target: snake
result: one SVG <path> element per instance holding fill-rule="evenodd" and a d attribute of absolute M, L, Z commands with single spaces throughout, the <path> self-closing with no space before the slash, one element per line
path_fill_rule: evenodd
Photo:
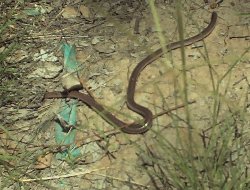
<path fill-rule="evenodd" d="M 143 122 L 137 122 L 127 123 L 121 120 L 114 115 L 109 111 L 101 104 L 97 102 L 93 96 L 88 93 L 87 94 L 79 92 L 78 90 L 66 91 L 68 90 L 62 91 L 45 92 L 43 99 L 55 99 L 62 98 L 77 99 L 81 101 L 87 105 L 96 112 L 105 120 L 109 123 L 114 126 L 118 126 L 122 132 L 130 134 L 142 134 L 148 131 L 152 126 L 154 117 L 152 111 L 145 107 L 135 102 L 135 93 L 136 85 L 138 78 L 144 69 L 146 67 L 153 62 L 159 58 L 164 54 L 163 48 L 160 48 L 150 54 L 137 64 L 133 70 L 129 79 L 127 91 L 126 102 L 129 109 L 143 117 Z M 167 52 L 186 46 L 188 46 L 192 44 L 202 40 L 211 34 L 215 27 L 217 21 L 217 17 L 218 17 L 216 12 L 212 12 L 210 22 L 207 27 L 203 29 L 200 33 L 192 37 L 179 41 L 168 44 L 166 47 Z"/>

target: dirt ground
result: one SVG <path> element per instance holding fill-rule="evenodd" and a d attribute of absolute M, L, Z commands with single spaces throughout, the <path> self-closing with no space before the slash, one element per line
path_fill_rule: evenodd
<path fill-rule="evenodd" d="M 76 137 L 75 141 L 82 155 L 72 160 L 64 160 L 56 159 L 56 154 L 68 148 L 55 143 L 55 124 L 54 119 L 64 100 L 42 100 L 45 91 L 63 90 L 61 81 L 66 72 L 63 68 L 64 58 L 61 48 L 62 43 L 74 44 L 76 48 L 77 58 L 80 67 L 78 75 L 80 79 L 98 101 L 109 108 L 124 121 L 129 122 L 140 120 L 140 116 L 130 111 L 126 106 L 126 92 L 130 75 L 134 67 L 151 52 L 161 47 L 159 41 L 159 37 L 149 5 L 143 1 L 104 1 L 100 0 L 83 2 L 75 1 L 31 1 L 19 6 L 12 12 L 14 6 L 11 2 L 8 7 L 3 5 L 5 17 L 10 17 L 11 12 L 17 18 L 9 27 L 0 45 L 0 52 L 8 47 L 14 40 L 17 44 L 17 49 L 6 59 L 5 64 L 13 63 L 19 71 L 17 83 L 10 88 L 15 88 L 4 95 L 0 102 L 0 121 L 5 129 L 0 133 L 1 143 L 4 148 L 3 152 L 16 156 L 16 160 L 11 160 L 8 164 L 16 168 L 21 167 L 20 171 L 30 174 L 21 179 L 24 184 L 30 187 L 35 186 L 39 189 L 49 189 L 26 179 L 51 177 L 43 180 L 49 185 L 66 189 L 154 189 L 149 177 L 142 168 L 146 161 L 141 159 L 144 151 L 149 148 L 156 151 L 154 140 L 158 138 L 159 133 L 175 146 L 177 141 L 176 132 L 173 123 L 175 119 L 174 115 L 164 115 L 155 119 L 151 130 L 142 135 L 130 135 L 122 133 L 119 129 L 110 125 L 95 112 L 82 103 L 78 101 L 77 112 Z M 196 102 L 189 105 L 190 115 L 194 128 L 194 140 L 202 147 L 200 132 L 206 130 L 212 114 L 213 80 L 216 85 L 221 79 L 219 91 L 222 98 L 221 118 L 225 117 L 223 110 L 239 111 L 244 107 L 249 114 L 250 60 L 249 47 L 250 39 L 249 28 L 250 18 L 249 14 L 250 6 L 249 1 L 236 0 L 224 1 L 217 7 L 213 9 L 208 5 L 204 5 L 204 1 L 186 1 L 182 8 L 184 34 L 186 38 L 197 34 L 209 24 L 212 10 L 218 13 L 218 20 L 214 31 L 203 41 L 185 48 L 185 54 L 187 69 L 188 98 Z M 164 56 L 145 68 L 138 80 L 136 92 L 136 101 L 148 108 L 155 114 L 176 106 L 182 104 L 182 58 L 179 48 Z M 156 7 L 165 43 L 178 41 L 176 10 L 175 4 L 170 1 L 156 1 Z M 180 118 L 179 125 L 182 139 L 188 138 L 185 111 L 182 107 L 175 112 Z M 28 12 L 37 8 L 39 13 Z M 16 183 L 8 188 L 13 189 Z M 224 76 L 230 69 L 230 74 Z M 43 60 L 42 55 L 47 55 Z"/>

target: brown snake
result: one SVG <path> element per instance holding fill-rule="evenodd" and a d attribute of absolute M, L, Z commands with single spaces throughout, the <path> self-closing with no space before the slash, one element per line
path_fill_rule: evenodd
<path fill-rule="evenodd" d="M 94 110 L 102 117 L 108 122 L 113 125 L 120 127 L 121 131 L 131 134 L 141 134 L 146 132 L 150 129 L 152 125 L 153 115 L 151 111 L 147 108 L 143 106 L 136 103 L 134 99 L 136 83 L 138 78 L 145 67 L 147 66 L 163 55 L 163 50 L 164 49 L 160 48 L 145 58 L 137 64 L 132 73 L 129 82 L 127 92 L 127 105 L 129 109 L 137 113 L 142 116 L 144 120 L 143 124 L 137 123 L 131 123 L 129 124 L 122 121 L 113 115 L 108 111 L 100 104 L 89 94 L 84 94 L 77 91 L 72 91 L 66 92 L 68 91 L 60 92 L 56 91 L 52 92 L 46 92 L 43 99 L 63 98 L 67 98 L 76 99 L 80 100 L 86 104 L 92 109 Z M 168 52 L 181 47 L 190 45 L 194 43 L 202 40 L 208 36 L 213 30 L 216 24 L 217 18 L 217 13 L 213 11 L 209 25 L 201 32 L 199 34 L 189 38 L 182 41 L 174 42 L 167 45 L 166 48 Z"/>

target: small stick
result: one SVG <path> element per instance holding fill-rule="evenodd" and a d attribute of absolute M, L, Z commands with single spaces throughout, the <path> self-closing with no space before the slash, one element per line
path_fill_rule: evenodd
<path fill-rule="evenodd" d="M 249 35 L 244 35 L 246 36 L 230 36 L 229 39 L 240 38 L 245 38 L 247 41 L 250 37 Z"/>
<path fill-rule="evenodd" d="M 141 18 L 142 17 L 136 17 L 135 22 L 134 30 L 134 34 L 140 34 L 139 30 L 139 26 Z"/>
<path fill-rule="evenodd" d="M 181 108 L 185 107 L 185 104 L 180 104 L 182 105 L 179 105 L 169 109 L 156 114 L 156 115 L 153 116 L 153 120 L 154 119 L 165 114 L 168 114 L 173 111 Z M 187 103 L 190 104 L 196 103 L 196 101 L 194 100 L 191 101 Z"/>

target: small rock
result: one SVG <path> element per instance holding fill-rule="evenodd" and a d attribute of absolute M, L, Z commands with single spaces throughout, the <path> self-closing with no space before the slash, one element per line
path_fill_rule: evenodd
<path fill-rule="evenodd" d="M 79 80 L 76 74 L 70 74 L 63 76 L 61 81 L 64 89 L 69 90 L 67 91 L 73 90 L 77 90 L 82 89 L 82 85 Z"/>
<path fill-rule="evenodd" d="M 81 14 L 74 8 L 75 7 L 69 6 L 67 8 L 66 6 L 63 10 L 62 16 L 67 19 L 71 18 L 75 18 Z"/>
<path fill-rule="evenodd" d="M 104 39 L 104 37 L 102 36 L 96 36 L 92 39 L 91 44 L 94 45 L 95 45 L 101 41 L 105 40 Z"/>
<path fill-rule="evenodd" d="M 60 72 L 61 72 L 63 68 L 62 65 L 56 65 L 52 62 L 46 62 L 42 64 L 41 67 L 38 68 L 30 74 L 29 73 L 28 78 L 37 78 L 41 77 L 47 79 L 52 79 L 58 76 Z"/>
<path fill-rule="evenodd" d="M 79 45 L 84 47 L 88 47 L 90 45 L 88 41 L 84 40 L 82 40 L 78 42 Z"/>
<path fill-rule="evenodd" d="M 47 51 L 46 51 L 42 49 L 41 49 L 39 53 L 35 53 L 33 59 L 35 61 L 40 61 L 44 62 L 46 61 L 50 62 L 54 62 L 58 60 L 59 59 L 55 56 L 54 55 L 53 51 L 52 53 L 47 53 Z"/>
<path fill-rule="evenodd" d="M 79 8 L 80 13 L 81 13 L 84 18 L 90 18 L 91 16 L 89 8 L 83 5 L 82 4 Z"/>
<path fill-rule="evenodd" d="M 115 45 L 114 43 L 110 41 L 106 41 L 106 42 L 99 43 L 94 46 L 94 47 L 97 51 L 101 53 L 105 53 L 107 54 L 115 52 Z"/>
<path fill-rule="evenodd" d="M 103 153 L 104 151 L 100 148 L 96 142 L 92 142 L 90 143 L 89 143 L 85 145 L 81 148 L 81 153 L 84 157 L 85 163 L 91 163 L 95 162 L 99 160 L 103 157 Z"/>

